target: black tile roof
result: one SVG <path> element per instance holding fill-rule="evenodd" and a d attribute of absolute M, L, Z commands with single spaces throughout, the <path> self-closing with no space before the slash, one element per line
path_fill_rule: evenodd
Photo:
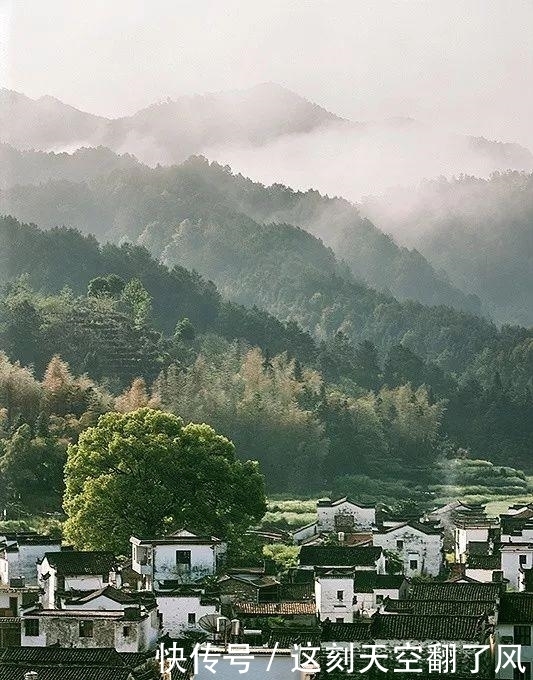
<path fill-rule="evenodd" d="M 313 599 L 315 592 L 314 583 L 294 583 L 290 584 L 281 584 L 280 589 L 280 599 L 297 601 L 295 600 L 304 600 Z"/>
<path fill-rule="evenodd" d="M 59 574 L 71 576 L 76 575 L 102 575 L 107 574 L 115 569 L 116 565 L 116 559 L 113 553 L 97 551 L 72 551 L 68 550 L 59 552 L 46 552 L 45 555 L 50 565 L 57 569 Z"/>
<path fill-rule="evenodd" d="M 318 500 L 317 503 L 317 507 L 335 507 L 345 502 L 349 503 L 353 505 L 362 509 L 375 509 L 375 504 L 363 504 L 359 502 L 354 501 L 349 498 L 345 496 L 335 500 L 332 500 L 327 498 Z"/>
<path fill-rule="evenodd" d="M 482 602 L 484 601 L 469 601 L 423 600 L 394 600 L 388 599 L 385 603 L 385 610 L 388 612 L 402 612 L 425 616 L 437 615 L 444 616 L 470 616 L 479 617 L 485 615 L 490 615 L 494 612 L 495 606 L 494 601 Z"/>
<path fill-rule="evenodd" d="M 64 666 L 71 665 L 79 665 L 120 667 L 125 665 L 124 657 L 112 648 L 98 648 L 90 649 L 66 648 L 55 646 L 40 647 L 25 646 L 21 647 L 11 647 L 4 649 L 0 649 L 0 664 L 36 664 Z"/>
<path fill-rule="evenodd" d="M 382 553 L 382 548 L 375 546 L 302 546 L 299 559 L 300 565 L 307 566 L 350 566 L 373 567 Z"/>
<path fill-rule="evenodd" d="M 475 554 L 480 556 L 480 554 L 485 555 L 489 554 L 490 545 L 488 541 L 472 541 L 467 543 L 467 551 L 470 556 Z"/>
<path fill-rule="evenodd" d="M 129 593 L 123 590 L 120 590 L 111 586 L 106 586 L 104 588 L 86 593 L 86 592 L 77 597 L 69 598 L 69 603 L 70 605 L 87 603 L 101 596 L 106 597 L 120 604 L 136 604 L 139 600 L 137 594 Z"/>
<path fill-rule="evenodd" d="M 406 579 L 403 575 L 392 575 L 378 574 L 374 571 L 356 571 L 354 578 L 354 588 L 355 592 L 373 592 L 374 590 L 385 589 L 399 589 Z"/>
<path fill-rule="evenodd" d="M 466 641 L 477 641 L 484 638 L 484 623 L 482 618 L 473 616 L 422 616 L 405 613 L 383 615 L 374 615 L 372 622 L 372 639 L 377 640 L 395 640 Z"/>
<path fill-rule="evenodd" d="M 498 618 L 498 623 L 507 624 L 533 624 L 533 593 L 519 592 L 521 593 L 504 593 L 501 600 Z"/>
<path fill-rule="evenodd" d="M 284 630 L 280 629 L 271 631 L 268 642 L 269 647 L 274 648 L 274 644 L 278 643 L 278 649 L 293 649 L 294 645 L 308 646 L 307 645 L 314 647 L 320 646 L 321 634 L 319 630 Z"/>
<path fill-rule="evenodd" d="M 398 525 L 384 528 L 380 533 L 384 533 L 384 534 L 393 532 L 399 529 L 407 528 L 411 528 L 416 530 L 427 535 L 438 535 L 441 533 L 441 529 L 436 526 L 432 523 L 424 523 L 419 521 L 413 520 L 409 520 Z"/>
<path fill-rule="evenodd" d="M 371 619 L 365 622 L 345 623 L 331 623 L 327 621 L 323 623 L 322 638 L 322 642 L 347 642 L 366 641 L 373 640 Z"/>
<path fill-rule="evenodd" d="M 500 595 L 501 588 L 501 584 L 497 583 L 464 583 L 442 582 L 435 582 L 421 583 L 412 583 L 410 595 L 410 599 L 417 600 L 478 601 L 497 601 Z"/>
<path fill-rule="evenodd" d="M 86 649 L 51 647 L 16 647 L 0 650 L 0 680 L 24 680 L 25 673 L 32 670 L 38 672 L 38 680 L 127 680 L 135 669 L 143 665 L 147 659 L 147 654 L 137 653 L 119 653 L 115 649 L 105 648 Z"/>
<path fill-rule="evenodd" d="M 496 571 L 501 569 L 501 556 L 499 552 L 491 555 L 475 554 L 469 554 L 466 565 L 467 569 L 478 569 Z"/>
<path fill-rule="evenodd" d="M 6 666 L 0 663 L 0 680 L 25 680 L 25 674 L 30 671 L 34 671 L 38 672 L 38 680 L 128 680 L 133 677 L 130 670 L 126 668 L 112 668 L 83 666 L 55 667 L 16 666 Z"/>

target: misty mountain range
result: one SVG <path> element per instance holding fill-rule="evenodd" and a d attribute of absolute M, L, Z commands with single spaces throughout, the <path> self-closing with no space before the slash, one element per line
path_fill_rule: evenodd
<path fill-rule="evenodd" d="M 307 134 L 331 129 L 344 135 L 351 134 L 362 137 L 377 130 L 398 132 L 402 135 L 413 132 L 425 134 L 425 126 L 411 119 L 393 117 L 384 121 L 362 123 L 349 121 L 336 115 L 281 86 L 271 83 L 265 83 L 246 90 L 181 97 L 152 105 L 129 116 L 111 119 L 81 111 L 50 96 L 32 99 L 20 93 L 5 89 L 0 90 L 0 127 L 3 141 L 21 149 L 51 150 L 55 151 L 72 150 L 81 146 L 105 146 L 120 153 L 132 153 L 144 163 L 177 163 L 194 154 L 204 154 L 210 149 L 228 145 L 260 147 L 286 136 Z M 448 135 L 448 139 L 462 139 L 464 149 L 476 154 L 494 169 L 533 169 L 533 156 L 529 150 L 518 144 L 497 142 L 471 136 Z"/>
<path fill-rule="evenodd" d="M 226 293 L 225 283 L 191 252 L 191 261 L 183 262 L 174 247 L 185 222 L 211 221 L 210 238 L 198 245 L 197 252 L 213 247 L 215 257 L 221 257 L 212 229 L 227 229 L 229 213 L 259 225 L 284 224 L 309 231 L 333 250 L 341 267 L 373 288 L 403 300 L 413 299 L 428 305 L 445 305 L 472 313 L 485 313 L 500 321 L 533 325 L 533 304 L 530 298 L 533 247 L 531 241 L 531 178 L 502 174 L 499 179 L 425 183 L 418 191 L 396 188 L 381 198 L 365 199 L 359 209 L 347 200 L 325 196 L 316 191 L 294 191 L 278 183 L 268 188 L 212 165 L 210 171 L 194 172 L 195 164 L 169 169 L 151 169 L 141 162 L 179 163 L 192 154 L 212 152 L 209 157 L 237 156 L 246 162 L 263 159 L 260 166 L 268 168 L 268 154 L 289 153 L 285 165 L 313 172 L 301 154 L 290 158 L 291 151 L 313 148 L 324 151 L 324 140 L 348 140 L 346 153 L 371 147 L 378 158 L 391 139 L 398 154 L 414 140 L 436 142 L 436 137 L 421 124 L 409 119 L 391 119 L 382 123 L 351 123 L 277 85 L 265 84 L 245 91 L 186 97 L 154 105 L 129 116 L 113 120 L 85 113 L 48 96 L 35 100 L 9 90 L 0 91 L 0 189 L 0 211 L 44 227 L 66 224 L 115 242 L 130 240 L 147 245 L 156 257 L 167 257 L 172 250 L 174 260 L 214 278 Z M 532 153 L 519 145 L 439 132 L 438 143 L 446 145 L 454 163 L 468 165 L 474 157 L 481 174 L 498 169 L 532 169 Z M 321 157 L 322 174 L 351 177 L 341 156 Z M 48 149 L 74 149 L 81 144 L 97 148 L 81 148 L 72 153 L 51 153 Z M 382 173 L 386 177 L 390 150 L 383 156 Z M 470 188 L 475 192 L 475 207 L 469 199 Z M 360 146 L 349 148 L 355 138 Z"/>

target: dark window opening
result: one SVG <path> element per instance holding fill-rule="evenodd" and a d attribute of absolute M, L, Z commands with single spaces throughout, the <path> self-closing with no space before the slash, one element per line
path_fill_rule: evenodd
<path fill-rule="evenodd" d="M 79 637 L 87 637 L 92 638 L 94 631 L 94 625 L 93 621 L 88 620 L 86 621 L 79 621 Z"/>
<path fill-rule="evenodd" d="M 525 646 L 531 646 L 531 626 L 514 626 L 513 636 L 515 644 Z"/>
<path fill-rule="evenodd" d="M 39 636 L 39 619 L 26 619 L 24 623 L 25 631 L 25 635 L 32 637 Z"/>

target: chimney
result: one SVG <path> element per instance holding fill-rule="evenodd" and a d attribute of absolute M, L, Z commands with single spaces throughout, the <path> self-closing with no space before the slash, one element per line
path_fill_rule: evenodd
<path fill-rule="evenodd" d="M 24 674 L 24 680 L 38 680 L 38 673 L 35 671 L 30 671 Z"/>

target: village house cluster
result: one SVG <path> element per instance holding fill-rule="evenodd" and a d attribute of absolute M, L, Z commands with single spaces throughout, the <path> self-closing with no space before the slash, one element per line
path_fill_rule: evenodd
<path fill-rule="evenodd" d="M 483 506 L 454 502 L 423 516 L 398 516 L 343 498 L 319 500 L 315 521 L 290 533 L 273 529 L 252 529 L 252 534 L 266 542 L 299 546 L 298 565 L 281 576 L 268 562 L 256 567 L 226 567 L 227 544 L 218 537 L 200 534 L 189 527 L 162 537 L 131 536 L 131 558 L 120 560 L 112 553 L 75 550 L 55 539 L 28 532 L 0 536 L 0 680 L 146 680 L 203 677 L 189 660 L 183 667 L 155 662 L 163 649 L 204 650 L 206 643 L 223 652 L 232 644 L 246 645 L 251 655 L 249 677 L 265 677 L 265 661 L 276 651 L 276 662 L 269 665 L 269 678 L 306 677 L 290 674 L 295 649 L 311 647 L 320 650 L 323 677 L 333 677 L 327 665 L 332 646 L 351 656 L 351 673 L 361 670 L 353 658 L 364 658 L 373 645 L 389 660 L 401 645 L 412 645 L 429 658 L 438 644 L 454 650 L 454 663 L 447 674 L 455 678 L 472 677 L 476 648 L 485 648 L 476 677 L 530 678 L 533 659 L 533 505 L 516 505 L 498 517 L 488 517 Z M 520 645 L 521 669 L 510 662 L 503 665 L 501 651 Z M 238 677 L 238 669 L 233 667 L 220 677 Z"/>

